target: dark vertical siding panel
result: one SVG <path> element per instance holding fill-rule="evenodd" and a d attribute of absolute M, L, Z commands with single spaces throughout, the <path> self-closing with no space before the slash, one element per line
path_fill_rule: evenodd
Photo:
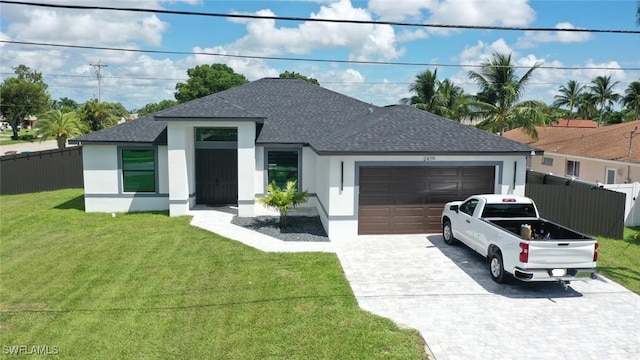
<path fill-rule="evenodd" d="M 529 183 L 526 187 L 526 195 L 535 200 L 542 217 L 566 226 L 586 234 L 597 236 L 603 236 L 622 240 L 624 228 L 625 194 L 600 188 L 593 188 L 585 186 L 556 185 Z"/>
<path fill-rule="evenodd" d="M 82 147 L 70 147 L 70 148 L 51 150 L 4 156 L 0 157 L 0 194 L 18 194 L 72 188 L 83 188 Z"/>

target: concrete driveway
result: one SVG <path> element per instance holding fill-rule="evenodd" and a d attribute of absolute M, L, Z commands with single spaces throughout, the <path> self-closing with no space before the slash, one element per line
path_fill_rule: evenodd
<path fill-rule="evenodd" d="M 390 235 L 386 236 L 363 236 L 336 243 L 336 250 L 360 306 L 364 309 L 393 320 L 399 324 L 419 330 L 437 360 L 457 359 L 640 359 L 640 297 L 615 283 L 603 278 L 587 282 L 573 282 L 566 291 L 560 284 L 496 284 L 491 280 L 484 259 L 463 245 L 447 246 L 440 235 Z"/>

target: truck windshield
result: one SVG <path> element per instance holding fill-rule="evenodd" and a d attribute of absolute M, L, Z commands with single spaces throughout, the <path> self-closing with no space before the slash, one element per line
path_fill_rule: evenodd
<path fill-rule="evenodd" d="M 533 204 L 509 203 L 501 203 L 497 204 L 486 204 L 483 211 L 482 216 L 484 218 L 504 218 L 527 217 L 537 217 Z"/>

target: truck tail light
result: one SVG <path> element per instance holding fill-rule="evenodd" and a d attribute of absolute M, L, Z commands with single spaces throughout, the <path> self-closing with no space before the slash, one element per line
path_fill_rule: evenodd
<path fill-rule="evenodd" d="M 598 258 L 598 253 L 599 243 L 596 242 L 594 248 L 593 258 L 593 262 L 596 262 Z"/>
<path fill-rule="evenodd" d="M 528 261 L 529 248 L 529 244 L 527 243 L 520 243 L 519 245 L 521 250 L 519 256 L 519 261 L 523 263 L 527 263 Z"/>

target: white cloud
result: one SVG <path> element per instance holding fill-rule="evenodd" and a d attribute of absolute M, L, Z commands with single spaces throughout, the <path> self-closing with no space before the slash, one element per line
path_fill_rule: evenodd
<path fill-rule="evenodd" d="M 55 43 L 80 44 L 88 45 L 97 43 L 105 46 L 112 45 L 120 45 L 140 41 L 147 44 L 156 46 L 161 44 L 162 36 L 168 25 L 154 15 L 142 16 L 124 13 L 118 16 L 104 12 L 100 13 L 96 12 L 80 14 L 56 11 L 48 9 L 31 9 L 25 12 L 29 15 L 24 22 L 12 22 L 7 32 L 17 39 L 40 42 L 50 41 Z"/>
<path fill-rule="evenodd" d="M 407 30 L 403 30 L 398 34 L 397 39 L 398 42 L 406 42 L 428 38 L 429 36 L 428 32 L 422 29 L 420 29 L 413 31 Z"/>
<path fill-rule="evenodd" d="M 266 77 L 271 77 L 278 76 L 279 72 L 267 64 L 264 60 L 252 58 L 241 58 L 222 56 L 200 55 L 194 55 L 189 57 L 179 65 L 184 68 L 183 73 L 186 73 L 187 69 L 203 64 L 223 63 L 231 67 L 237 73 L 244 74 L 250 81 Z M 197 47 L 193 49 L 193 52 L 200 53 L 212 53 L 224 55 L 239 55 L 238 51 L 221 46 L 210 48 L 201 48 Z"/>
<path fill-rule="evenodd" d="M 587 32 L 575 32 L 559 31 L 551 32 L 527 31 L 524 35 L 517 40 L 516 47 L 523 48 L 535 47 L 539 43 L 551 43 L 555 42 L 560 43 L 568 43 L 585 42 L 592 39 L 592 35 Z M 574 25 L 568 22 L 557 23 L 555 27 L 557 29 L 576 29 Z"/>
<path fill-rule="evenodd" d="M 465 47 L 461 53 L 455 58 L 461 64 L 477 65 L 490 58 L 493 53 L 514 54 L 514 50 L 508 45 L 504 39 L 500 38 L 492 43 L 486 43 L 482 41 L 478 41 L 476 45 L 469 46 Z M 470 70 L 471 66 L 465 69 Z"/>
<path fill-rule="evenodd" d="M 438 0 L 392 0 L 394 1 L 386 0 L 370 0 L 368 6 L 370 10 L 378 15 L 382 20 L 397 21 L 405 20 L 407 18 L 420 18 L 423 10 L 427 10 L 433 8 L 438 4 Z"/>
<path fill-rule="evenodd" d="M 9 19 L 7 33 L 17 40 L 40 42 L 50 42 L 80 45 L 94 45 L 98 43 L 104 46 L 117 45 L 134 45 L 139 42 L 149 45 L 156 46 L 161 45 L 164 32 L 168 29 L 168 23 L 160 20 L 156 15 L 137 12 L 131 12 L 96 10 L 77 10 L 56 8 L 20 6 L 8 4 L 3 4 L 3 18 Z M 157 9 L 162 8 L 162 3 L 176 3 L 199 4 L 201 0 L 141 0 L 133 2 L 125 0 L 103 0 L 93 1 L 89 4 L 82 0 L 50 0 L 41 2 L 62 5 L 78 5 L 141 8 Z"/>
<path fill-rule="evenodd" d="M 399 21 L 408 18 L 421 18 L 424 10 L 432 15 L 426 19 L 425 23 L 451 24 L 474 25 L 488 25 L 521 26 L 530 24 L 535 18 L 535 12 L 531 7 L 528 0 L 493 0 L 489 1 L 481 0 L 373 0 L 369 1 L 369 9 L 383 19 Z"/>
<path fill-rule="evenodd" d="M 233 22 L 246 24 L 247 34 L 232 44 L 224 47 L 245 53 L 270 56 L 283 53 L 306 54 L 314 50 L 325 50 L 344 49 L 351 50 L 349 60 L 387 60 L 399 57 L 403 54 L 403 49 L 396 49 L 396 37 L 393 27 L 386 25 L 358 24 L 352 24 L 325 22 L 305 22 L 295 27 L 277 27 L 275 20 L 259 19 L 234 19 Z M 341 0 L 321 7 L 319 12 L 310 14 L 309 18 L 322 19 L 372 20 L 371 15 L 366 9 L 354 8 L 349 0 Z M 270 9 L 263 9 L 254 14 L 265 16 L 276 16 Z"/>

